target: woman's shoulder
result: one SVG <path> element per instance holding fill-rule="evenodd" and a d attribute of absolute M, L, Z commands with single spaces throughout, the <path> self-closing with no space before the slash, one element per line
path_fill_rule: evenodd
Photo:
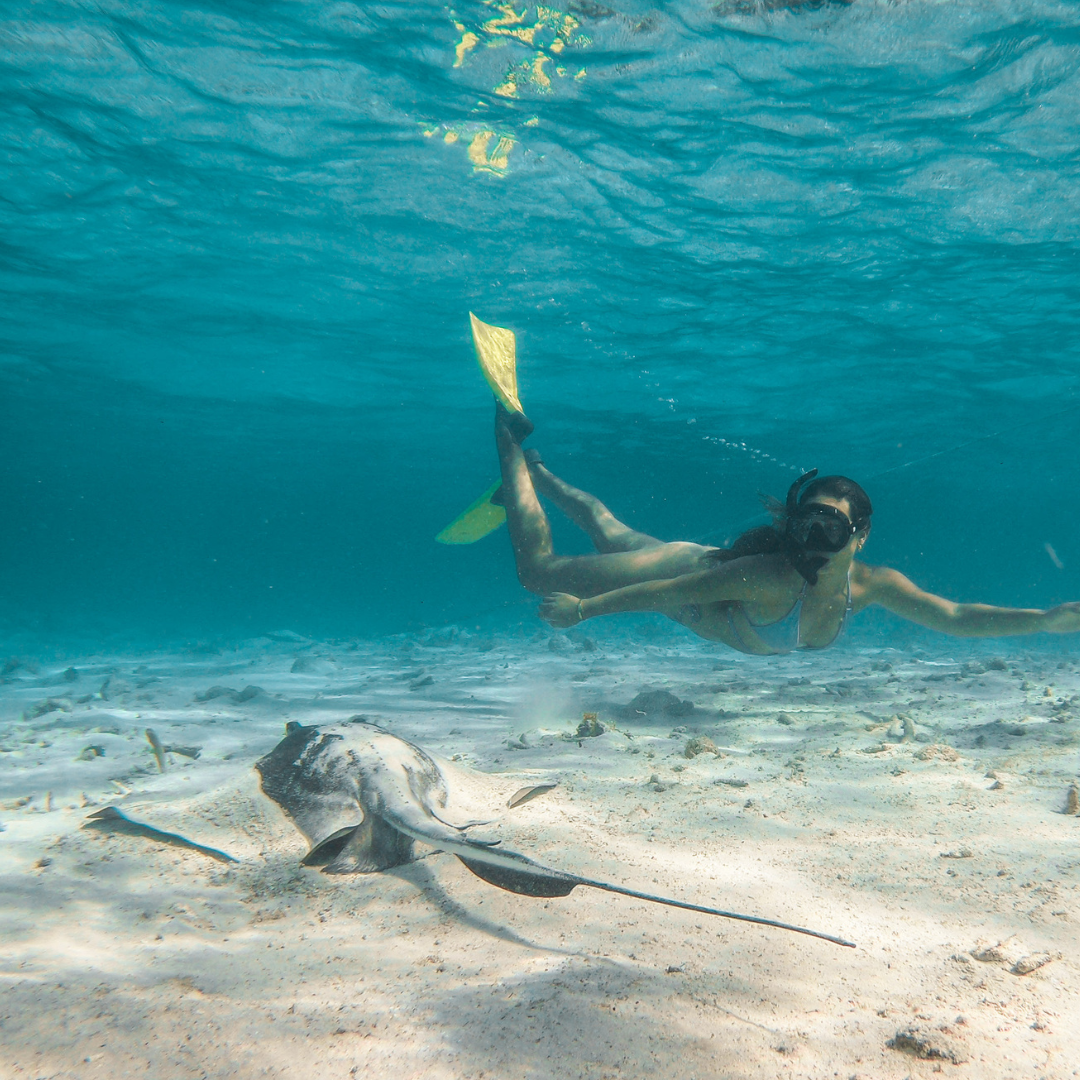
<path fill-rule="evenodd" d="M 868 564 L 853 560 L 851 567 L 851 579 L 852 587 L 861 593 L 871 593 L 883 589 L 893 589 L 904 584 L 910 584 L 907 578 L 899 571 L 887 566 Z"/>

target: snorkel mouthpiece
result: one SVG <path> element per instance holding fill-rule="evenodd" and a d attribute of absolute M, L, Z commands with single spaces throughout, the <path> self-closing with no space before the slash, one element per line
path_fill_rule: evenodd
<path fill-rule="evenodd" d="M 784 540 L 785 552 L 792 566 L 810 586 L 815 586 L 818 582 L 818 572 L 828 561 L 827 557 L 819 555 L 810 555 L 791 536 L 785 535 Z"/>

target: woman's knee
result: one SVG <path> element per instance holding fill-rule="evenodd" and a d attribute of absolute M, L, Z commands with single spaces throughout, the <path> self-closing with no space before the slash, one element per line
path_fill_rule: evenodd
<path fill-rule="evenodd" d="M 545 586 L 545 578 L 532 567 L 518 567 L 518 579 L 523 588 L 536 595 L 548 595 L 550 591 Z"/>
<path fill-rule="evenodd" d="M 550 564 L 551 560 L 531 559 L 523 559 L 519 557 L 517 561 L 517 571 L 519 582 L 526 590 L 538 595 L 545 596 L 554 591 L 560 591 L 557 579 L 558 575 Z"/>

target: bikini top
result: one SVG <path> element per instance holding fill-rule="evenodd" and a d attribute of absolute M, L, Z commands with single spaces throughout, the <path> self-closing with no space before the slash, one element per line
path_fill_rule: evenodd
<path fill-rule="evenodd" d="M 850 571 L 849 569 L 847 583 L 847 597 L 845 610 L 834 637 L 824 645 L 814 646 L 803 643 L 800 639 L 800 624 L 801 612 L 808 585 L 805 581 L 801 591 L 790 611 L 778 620 L 771 623 L 759 625 L 752 622 L 743 610 L 744 616 L 758 638 L 775 653 L 790 653 L 800 648 L 819 649 L 826 648 L 835 643 L 846 629 L 852 610 Z M 743 645 L 748 647 L 752 644 L 746 641 L 729 612 L 729 621 L 733 632 Z"/>

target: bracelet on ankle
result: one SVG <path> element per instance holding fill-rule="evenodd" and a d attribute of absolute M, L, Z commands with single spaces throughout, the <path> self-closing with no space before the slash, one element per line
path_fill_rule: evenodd
<path fill-rule="evenodd" d="M 577 609 L 578 623 L 584 622 L 585 618 L 582 607 L 582 601 L 580 598 L 577 603 Z"/>

